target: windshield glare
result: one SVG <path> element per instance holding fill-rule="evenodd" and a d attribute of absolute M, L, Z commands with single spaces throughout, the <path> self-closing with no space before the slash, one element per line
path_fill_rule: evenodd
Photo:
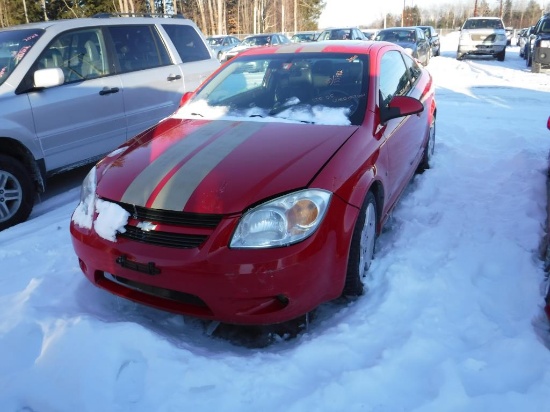
<path fill-rule="evenodd" d="M 43 34 L 43 30 L 39 29 L 26 29 L 22 30 L 10 30 L 0 32 L 0 85 L 4 83 L 15 68 L 24 58 L 32 47 L 41 36 Z"/>
<path fill-rule="evenodd" d="M 243 119 L 261 121 L 280 121 L 338 125 L 359 125 L 363 121 L 367 97 L 367 56 L 344 53 L 298 53 L 242 57 L 235 59 L 196 93 L 188 103 L 179 109 L 176 116 L 182 118 L 233 119 Z"/>

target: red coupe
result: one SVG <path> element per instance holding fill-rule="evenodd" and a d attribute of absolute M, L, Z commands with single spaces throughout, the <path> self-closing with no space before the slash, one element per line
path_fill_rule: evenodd
<path fill-rule="evenodd" d="M 178 112 L 132 139 L 99 162 L 83 182 L 81 201 L 71 218 L 71 237 L 82 271 L 92 283 L 112 293 L 160 309 L 233 324 L 265 325 L 288 321 L 307 313 L 322 303 L 346 295 L 361 295 L 366 287 L 366 273 L 373 259 L 376 237 L 415 172 L 429 167 L 434 150 L 436 111 L 433 78 L 399 46 L 385 42 L 337 42 L 304 43 L 249 50 L 222 66 L 193 93 L 185 95 Z"/>

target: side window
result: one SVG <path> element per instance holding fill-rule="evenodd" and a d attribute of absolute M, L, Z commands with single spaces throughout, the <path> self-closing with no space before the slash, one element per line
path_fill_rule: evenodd
<path fill-rule="evenodd" d="M 411 84 L 415 84 L 418 79 L 421 75 L 421 69 L 417 62 L 411 57 L 407 54 L 403 54 L 403 56 L 409 75 L 411 83 Z"/>
<path fill-rule="evenodd" d="M 406 66 L 400 52 L 396 51 L 389 51 L 382 56 L 380 71 L 380 106 L 388 106 L 389 103 L 394 96 L 402 96 L 407 94 L 411 88 L 411 84 Z"/>
<path fill-rule="evenodd" d="M 171 63 L 168 53 L 157 32 L 153 25 L 125 25 L 123 26 L 114 26 L 108 27 L 113 42 L 118 60 L 121 73 L 141 70 L 170 65 Z"/>
<path fill-rule="evenodd" d="M 59 36 L 45 49 L 37 60 L 36 69 L 57 67 L 63 70 L 65 78 L 65 83 L 100 77 L 111 74 L 108 62 L 104 39 L 100 28 L 90 28 L 82 30 L 77 30 L 64 33 Z"/>
<path fill-rule="evenodd" d="M 210 59 L 211 57 L 209 52 L 197 31 L 192 26 L 186 25 L 179 25 L 165 24 L 163 27 L 173 43 L 181 58 L 182 62 L 190 62 Z"/>

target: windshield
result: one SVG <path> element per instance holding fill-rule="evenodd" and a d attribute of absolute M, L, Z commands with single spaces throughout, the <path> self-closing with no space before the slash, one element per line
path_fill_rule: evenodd
<path fill-rule="evenodd" d="M 243 119 L 261 121 L 277 121 L 340 125 L 361 125 L 365 113 L 367 96 L 367 56 L 344 53 L 297 53 L 238 57 L 234 60 L 198 91 L 188 103 L 179 109 L 175 116 L 181 118 L 232 119 Z"/>
<path fill-rule="evenodd" d="M 10 30 L 0 32 L 0 85 L 4 83 L 15 68 L 19 64 L 43 33 L 43 30 L 39 29 L 26 29 L 22 30 Z"/>
<path fill-rule="evenodd" d="M 213 46 L 220 45 L 223 43 L 223 38 L 208 38 L 207 40 L 209 44 Z"/>
<path fill-rule="evenodd" d="M 501 19 L 468 19 L 464 24 L 463 29 L 504 29 Z"/>
<path fill-rule="evenodd" d="M 414 30 L 389 30 L 385 31 L 380 31 L 376 37 L 376 40 L 392 42 L 397 43 L 399 42 L 404 43 L 408 43 L 415 42 L 416 35 Z"/>
<path fill-rule="evenodd" d="M 262 46 L 267 45 L 271 43 L 271 36 L 255 36 L 253 37 L 245 38 L 242 43 L 242 45 L 249 46 Z"/>

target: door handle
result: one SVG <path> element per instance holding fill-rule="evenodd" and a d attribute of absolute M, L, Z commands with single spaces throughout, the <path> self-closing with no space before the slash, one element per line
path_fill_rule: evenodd
<path fill-rule="evenodd" d="M 119 88 L 117 87 L 112 88 L 104 87 L 99 93 L 99 95 L 105 95 L 119 92 Z"/>
<path fill-rule="evenodd" d="M 182 77 L 182 76 L 178 74 L 179 75 L 170 74 L 167 78 L 168 81 L 180 80 Z"/>

